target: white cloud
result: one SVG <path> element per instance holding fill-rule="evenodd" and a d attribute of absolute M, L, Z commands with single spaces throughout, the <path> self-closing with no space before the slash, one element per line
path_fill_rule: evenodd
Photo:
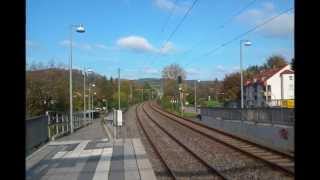
<path fill-rule="evenodd" d="M 288 37 L 292 36 L 292 35 L 294 28 L 294 14 L 292 13 L 285 13 L 269 22 L 258 29 L 256 31 L 267 37 L 275 37 L 279 38 Z M 261 8 L 255 9 L 251 9 L 246 11 L 238 16 L 237 19 L 240 22 L 248 24 L 250 26 L 254 26 L 262 23 L 266 21 L 266 20 L 279 14 L 276 10 L 275 6 L 270 2 L 266 2 L 268 3 L 263 3 Z"/>
<path fill-rule="evenodd" d="M 143 70 L 144 73 L 151 74 L 158 74 L 160 71 L 157 69 L 149 67 L 145 67 Z"/>
<path fill-rule="evenodd" d="M 153 1 L 156 6 L 161 9 L 166 11 L 170 11 L 174 9 L 177 12 L 182 13 L 187 11 L 188 7 L 189 5 L 190 7 L 190 2 L 182 2 L 178 4 L 178 3 L 176 4 L 172 1 L 174 0 L 155 0 Z"/>
<path fill-rule="evenodd" d="M 88 51 L 95 49 L 105 49 L 103 50 L 109 49 L 106 45 L 97 43 L 97 44 L 80 43 L 75 42 L 74 40 L 72 43 L 72 45 L 73 47 Z M 64 41 L 60 41 L 59 44 L 64 47 L 69 47 L 70 45 L 70 40 L 62 40 Z"/>
<path fill-rule="evenodd" d="M 188 68 L 190 69 L 186 69 L 187 74 L 192 76 L 196 75 L 200 75 L 200 70 L 198 69 L 192 68 Z"/>
<path fill-rule="evenodd" d="M 132 50 L 140 52 L 151 52 L 155 50 L 155 49 L 145 38 L 138 36 L 127 36 L 129 37 L 124 37 L 117 40 L 116 44 L 121 47 L 123 48 Z"/>
<path fill-rule="evenodd" d="M 282 37 L 293 36 L 294 26 L 294 15 L 292 14 L 283 14 L 283 15 L 275 19 L 264 27 L 260 28 L 260 30 L 265 36 L 270 37 Z"/>
<path fill-rule="evenodd" d="M 172 42 L 169 42 L 165 44 L 162 48 L 155 48 L 146 38 L 139 36 L 132 35 L 132 36 L 123 37 L 117 40 L 116 44 L 120 47 L 125 49 L 132 50 L 136 52 L 147 52 L 163 54 L 167 54 L 172 52 L 176 49 L 175 48 Z"/>
<path fill-rule="evenodd" d="M 222 66 L 224 65 L 217 65 L 215 69 L 216 73 L 227 74 L 237 72 L 239 71 L 239 66 L 227 67 Z"/>
<path fill-rule="evenodd" d="M 172 52 L 175 51 L 175 48 L 172 42 L 170 42 L 166 43 L 160 50 L 159 48 L 159 53 L 163 54 L 167 54 Z"/>
<path fill-rule="evenodd" d="M 59 43 L 61 46 L 70 46 L 70 41 L 68 40 L 64 40 Z"/>
<path fill-rule="evenodd" d="M 108 49 L 108 47 L 102 44 L 95 44 L 95 47 L 102 49 Z"/>

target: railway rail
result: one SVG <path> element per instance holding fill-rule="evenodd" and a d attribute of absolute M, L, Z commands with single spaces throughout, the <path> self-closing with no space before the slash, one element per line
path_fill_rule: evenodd
<path fill-rule="evenodd" d="M 145 104 L 140 105 L 142 106 L 137 106 L 136 111 L 137 118 L 139 123 L 147 138 L 159 157 L 162 162 L 170 173 L 173 179 L 228 179 L 223 175 L 215 169 L 197 154 L 191 150 L 178 139 L 168 132 L 147 113 L 143 107 Z"/>
<path fill-rule="evenodd" d="M 272 168 L 280 170 L 284 172 L 289 176 L 294 176 L 294 158 L 292 155 L 277 151 L 252 142 L 246 140 L 241 138 L 207 126 L 189 119 L 183 118 L 169 112 L 162 110 L 159 106 L 152 103 L 149 103 L 150 108 L 168 118 L 178 123 L 183 126 L 193 130 L 205 136 L 221 143 L 242 153 L 246 154 L 246 155 L 261 161 L 267 164 Z"/>

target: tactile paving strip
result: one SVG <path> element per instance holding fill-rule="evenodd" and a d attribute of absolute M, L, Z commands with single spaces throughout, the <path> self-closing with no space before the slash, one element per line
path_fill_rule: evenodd
<path fill-rule="evenodd" d="M 108 142 L 104 141 L 92 141 L 88 143 L 84 149 L 85 150 L 99 149 L 112 147 L 112 144 Z"/>

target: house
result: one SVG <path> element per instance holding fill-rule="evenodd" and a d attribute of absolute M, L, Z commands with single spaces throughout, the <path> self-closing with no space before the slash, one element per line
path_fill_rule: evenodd
<path fill-rule="evenodd" d="M 275 68 L 269 69 L 262 71 L 257 75 L 250 80 L 246 81 L 244 87 L 244 101 L 246 107 L 270 107 L 281 106 L 285 100 L 294 100 L 294 72 L 289 64 L 285 66 L 280 68 Z"/>

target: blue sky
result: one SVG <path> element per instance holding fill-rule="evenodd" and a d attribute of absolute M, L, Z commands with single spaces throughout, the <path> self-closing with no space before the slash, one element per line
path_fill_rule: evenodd
<path fill-rule="evenodd" d="M 121 68 L 122 77 L 130 79 L 153 77 L 160 77 L 162 68 L 172 63 L 178 63 L 187 71 L 187 79 L 211 80 L 215 78 L 222 79 L 226 73 L 231 73 L 239 70 L 239 39 L 209 55 L 204 54 L 250 29 L 256 25 L 281 12 L 294 6 L 294 1 L 286 0 L 271 0 L 267 1 L 259 0 L 226 0 L 222 1 L 204 0 L 199 0 L 195 5 L 172 38 L 167 41 L 170 34 L 181 20 L 186 12 L 193 2 L 193 0 L 102 0 L 81 1 L 71 0 L 66 1 L 58 0 L 51 1 L 47 0 L 27 0 L 26 29 L 26 63 L 41 62 L 45 64 L 52 59 L 58 64 L 63 63 L 68 65 L 69 60 L 70 24 L 83 24 L 87 32 L 81 34 L 73 31 L 73 68 L 82 69 L 86 66 L 91 68 L 95 71 L 108 77 L 117 75 L 117 68 Z M 241 39 L 248 39 L 252 42 L 252 46 L 243 48 L 243 56 L 244 66 L 264 63 L 266 58 L 273 54 L 281 54 L 290 61 L 294 53 L 293 46 L 294 15 L 292 10 L 258 29 L 246 35 Z M 254 2 L 239 14 L 236 14 L 250 2 Z M 225 28 L 218 28 L 223 24 Z"/>

